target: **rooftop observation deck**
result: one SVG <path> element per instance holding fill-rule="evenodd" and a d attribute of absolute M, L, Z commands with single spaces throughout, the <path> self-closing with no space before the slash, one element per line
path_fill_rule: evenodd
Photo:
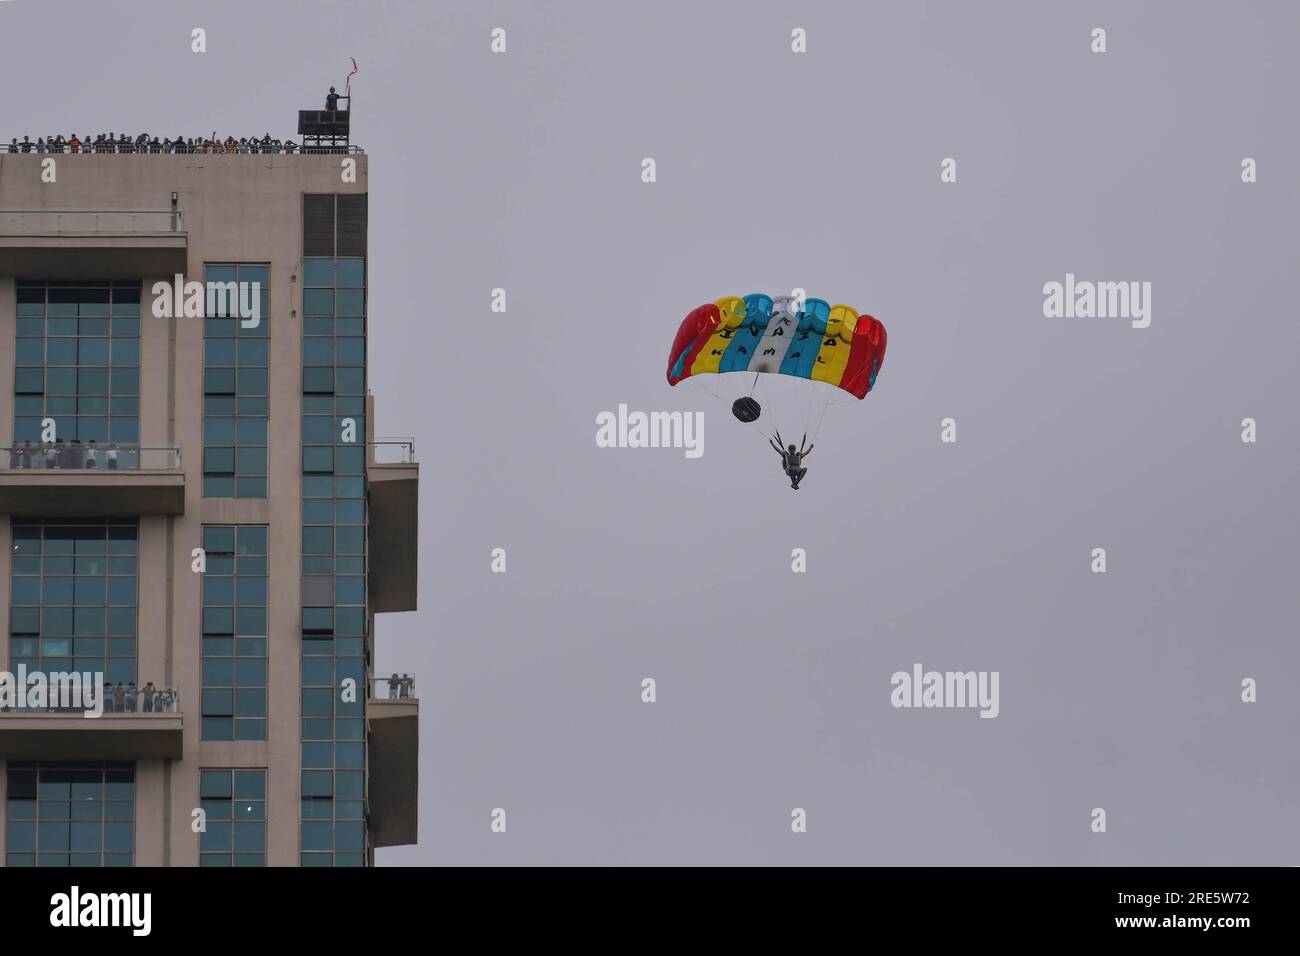
<path fill-rule="evenodd" d="M 292 155 L 341 154 L 364 155 L 364 149 L 355 145 L 302 145 L 274 140 L 268 145 L 260 141 L 229 147 L 224 140 L 179 144 L 173 142 L 143 143 L 114 141 L 101 143 L 93 142 L 79 142 L 75 147 L 67 143 L 41 146 L 36 142 L 0 138 L 0 154 L 17 155 L 154 155 L 177 154 L 210 155 Z M 310 114 L 316 111 L 303 111 Z"/>
<path fill-rule="evenodd" d="M 184 514 L 185 479 L 179 447 L 150 448 L 137 445 L 92 446 L 59 444 L 26 444 L 0 448 L 0 514 L 19 516 L 76 517 L 104 516 L 175 515 Z"/>

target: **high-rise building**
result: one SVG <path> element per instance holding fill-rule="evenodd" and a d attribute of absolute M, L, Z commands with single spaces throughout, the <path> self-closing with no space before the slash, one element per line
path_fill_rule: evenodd
<path fill-rule="evenodd" d="M 335 144 L 314 152 L 147 152 L 119 147 L 72 155 L 0 154 L 0 617 L 9 629 L 0 639 L 0 859 L 7 865 L 369 865 L 378 847 L 416 842 L 418 709 L 414 679 L 374 673 L 376 614 L 415 609 L 418 471 L 411 440 L 376 440 L 367 372 L 367 162 L 359 149 Z M 96 705 L 71 674 L 107 685 Z"/>

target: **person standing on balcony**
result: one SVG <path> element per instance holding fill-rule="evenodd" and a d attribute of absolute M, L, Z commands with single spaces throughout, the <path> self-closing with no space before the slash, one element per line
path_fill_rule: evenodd
<path fill-rule="evenodd" d="M 17 444 L 10 447 L 10 461 L 9 465 L 10 469 L 18 469 L 22 467 L 21 450 Z"/>
<path fill-rule="evenodd" d="M 118 444 L 115 442 L 110 444 L 106 454 L 107 469 L 111 470 L 117 470 L 118 466 L 118 454 L 119 456 Z"/>
<path fill-rule="evenodd" d="M 21 467 L 28 469 L 33 468 L 32 454 L 33 448 L 30 440 L 26 440 L 23 446 L 21 456 Z"/>
<path fill-rule="evenodd" d="M 123 712 L 126 710 L 125 703 L 125 688 L 121 682 L 115 685 L 113 692 L 115 707 L 118 712 Z"/>
<path fill-rule="evenodd" d="M 137 708 L 138 689 L 137 689 L 134 681 L 130 681 L 128 686 L 124 694 L 124 699 L 127 712 L 136 712 Z"/>
<path fill-rule="evenodd" d="M 100 695 L 103 702 L 103 710 L 107 713 L 115 712 L 113 687 L 111 683 L 104 683 L 100 689 Z"/>
<path fill-rule="evenodd" d="M 95 440 L 91 439 L 87 444 L 86 453 L 86 460 L 85 467 L 88 469 L 96 469 L 98 461 L 98 452 Z"/>
<path fill-rule="evenodd" d="M 156 690 L 150 680 L 141 691 L 142 707 L 142 711 L 146 713 L 152 713 L 154 710 L 154 701 Z"/>

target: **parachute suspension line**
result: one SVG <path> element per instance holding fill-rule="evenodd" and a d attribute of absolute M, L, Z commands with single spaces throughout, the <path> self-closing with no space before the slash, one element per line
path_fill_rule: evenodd
<path fill-rule="evenodd" d="M 815 428 L 813 434 L 813 438 L 814 444 L 819 433 L 827 410 L 831 404 L 828 400 L 823 406 Z"/>

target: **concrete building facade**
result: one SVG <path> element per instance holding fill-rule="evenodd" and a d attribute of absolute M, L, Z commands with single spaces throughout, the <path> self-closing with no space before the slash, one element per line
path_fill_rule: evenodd
<path fill-rule="evenodd" d="M 0 711 L 0 858 L 7 865 L 368 865 L 377 846 L 416 842 L 418 704 L 409 681 L 390 682 L 373 674 L 376 613 L 415 609 L 417 467 L 411 441 L 377 441 L 366 373 L 367 157 L 351 154 L 0 155 L 0 582 L 0 612 L 11 631 L 0 639 L 0 673 L 101 671 L 110 685 L 135 683 L 134 704 L 93 718 L 67 707 L 14 705 Z M 203 282 L 202 315 L 185 314 L 185 299 L 163 289 Z M 229 282 L 257 299 L 252 311 L 206 293 Z"/>

